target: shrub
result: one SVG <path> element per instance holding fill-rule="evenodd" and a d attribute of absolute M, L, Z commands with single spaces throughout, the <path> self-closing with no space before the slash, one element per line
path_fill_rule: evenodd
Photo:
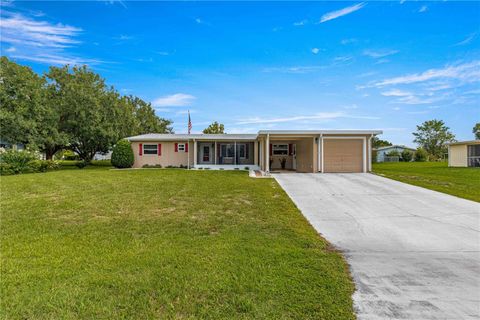
<path fill-rule="evenodd" d="M 410 162 L 412 160 L 413 156 L 412 152 L 408 151 L 409 150 L 404 150 L 401 154 L 402 160 L 406 162 Z"/>
<path fill-rule="evenodd" d="M 425 149 L 424 149 L 420 147 L 416 150 L 414 158 L 416 162 L 424 162 L 428 160 L 428 154 Z"/>
<path fill-rule="evenodd" d="M 112 153 L 111 160 L 111 164 L 117 168 L 129 168 L 133 166 L 134 160 L 134 155 L 131 146 L 130 141 L 123 139 L 118 142 L 115 146 Z"/>
<path fill-rule="evenodd" d="M 32 152 L 23 150 L 21 151 L 11 149 L 5 151 L 0 154 L 0 163 L 7 164 L 9 169 L 13 174 L 17 174 L 21 173 L 26 172 L 30 169 L 28 165 L 30 161 L 34 160 L 38 157 Z"/>
<path fill-rule="evenodd" d="M 75 154 L 74 152 L 70 150 L 67 150 L 63 152 L 63 160 L 80 160 L 79 155 Z"/>
<path fill-rule="evenodd" d="M 84 160 L 76 162 L 75 166 L 76 166 L 80 169 L 81 169 L 87 166 L 88 164 L 88 162 Z"/>
<path fill-rule="evenodd" d="M 112 166 L 111 161 L 109 160 L 92 160 L 91 163 L 92 166 L 104 166 L 108 167 Z"/>
<path fill-rule="evenodd" d="M 149 165 L 151 164 L 146 164 L 141 167 L 143 168 L 162 168 L 162 165 L 161 164 Z"/>
<path fill-rule="evenodd" d="M 389 152 L 386 155 L 386 156 L 391 157 L 400 157 L 400 153 L 396 150 L 393 150 Z"/>
<path fill-rule="evenodd" d="M 1 162 L 0 165 L 0 175 L 11 175 L 15 174 L 11 167 L 11 165 L 6 163 Z"/>
<path fill-rule="evenodd" d="M 28 165 L 29 169 L 33 172 L 45 172 L 48 170 L 54 170 L 59 169 L 60 165 L 56 162 L 51 160 L 33 160 L 28 163 Z"/>

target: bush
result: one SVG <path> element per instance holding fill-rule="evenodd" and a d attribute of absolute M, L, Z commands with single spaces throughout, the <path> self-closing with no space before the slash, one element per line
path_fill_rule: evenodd
<path fill-rule="evenodd" d="M 111 160 L 111 164 L 117 168 L 129 168 L 133 166 L 134 160 L 134 155 L 131 146 L 130 141 L 123 139 L 118 142 L 113 149 Z"/>
<path fill-rule="evenodd" d="M 5 171 L 11 171 L 12 174 L 17 174 L 21 173 L 26 172 L 30 169 L 29 166 L 29 162 L 38 158 L 33 152 L 27 151 L 19 151 L 11 149 L 5 151 L 0 154 L 0 163 L 5 164 Z M 2 171 L 4 170 L 2 167 Z"/>
<path fill-rule="evenodd" d="M 92 160 L 91 163 L 92 166 L 104 166 L 108 167 L 112 166 L 112 164 L 110 160 Z"/>
<path fill-rule="evenodd" d="M 0 175 L 11 175 L 15 174 L 13 170 L 12 169 L 11 165 L 6 163 L 1 162 L 0 165 Z"/>
<path fill-rule="evenodd" d="M 80 169 L 81 169 L 87 166 L 88 164 L 88 162 L 84 160 L 76 162 L 75 166 L 76 166 Z"/>
<path fill-rule="evenodd" d="M 410 162 L 412 160 L 413 156 L 412 152 L 408 151 L 409 150 L 405 150 L 401 153 L 402 161 L 406 162 Z"/>
<path fill-rule="evenodd" d="M 162 168 L 162 165 L 161 164 L 149 165 L 151 164 L 146 164 L 141 167 L 143 168 Z"/>
<path fill-rule="evenodd" d="M 416 150 L 414 158 L 416 162 L 424 162 L 428 160 L 428 154 L 425 149 L 424 149 L 420 147 Z"/>
<path fill-rule="evenodd" d="M 63 160 L 80 160 L 79 155 L 75 154 L 74 152 L 70 150 L 67 150 L 63 152 Z"/>
<path fill-rule="evenodd" d="M 29 169 L 33 172 L 45 172 L 48 170 L 55 170 L 60 168 L 60 166 L 57 162 L 50 160 L 33 160 L 28 163 L 28 165 Z"/>
<path fill-rule="evenodd" d="M 391 157 L 400 157 L 400 153 L 396 150 L 393 150 L 389 152 L 386 155 L 386 156 Z"/>

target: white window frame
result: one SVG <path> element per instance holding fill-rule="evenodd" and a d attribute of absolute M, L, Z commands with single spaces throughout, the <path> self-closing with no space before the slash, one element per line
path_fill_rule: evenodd
<path fill-rule="evenodd" d="M 272 155 L 277 156 L 288 156 L 289 154 L 289 145 L 287 144 L 273 144 L 272 147 Z M 275 152 L 277 151 L 281 151 L 282 153 L 277 153 Z M 287 153 L 284 153 L 282 152 L 286 152 Z"/>
<path fill-rule="evenodd" d="M 185 152 L 185 149 L 186 143 L 178 143 L 178 152 Z"/>
<path fill-rule="evenodd" d="M 239 149 L 239 158 L 242 159 L 246 159 L 246 149 L 247 147 L 245 143 L 237 143 L 237 146 L 239 146 L 238 151 Z M 244 149 L 243 153 L 243 157 L 241 151 L 241 146 L 243 146 Z"/>
<path fill-rule="evenodd" d="M 143 144 L 142 149 L 143 147 L 143 155 L 151 156 L 156 155 L 158 155 L 158 144 Z M 155 148 L 155 153 L 146 153 L 146 150 L 148 150 L 144 147 L 149 146 L 149 147 L 154 146 Z M 154 148 L 149 148 L 148 151 L 152 151 L 153 149 Z"/>
<path fill-rule="evenodd" d="M 230 159 L 234 158 L 235 152 L 234 147 L 235 149 L 234 144 L 228 143 L 222 143 L 224 144 L 220 144 L 220 156 L 225 159 Z M 229 146 L 232 148 L 233 148 L 233 154 L 232 156 L 228 156 L 228 152 Z M 223 154 L 223 146 L 225 146 L 226 155 L 224 157 Z"/>

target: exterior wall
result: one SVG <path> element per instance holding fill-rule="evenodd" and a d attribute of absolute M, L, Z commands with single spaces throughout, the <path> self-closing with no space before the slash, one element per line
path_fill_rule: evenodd
<path fill-rule="evenodd" d="M 467 167 L 468 163 L 467 162 L 467 146 L 466 144 L 464 145 L 450 145 L 448 149 L 449 157 L 448 162 L 450 167 Z"/>
<path fill-rule="evenodd" d="M 147 164 L 150 165 L 162 165 L 162 167 L 171 166 L 181 166 L 179 165 L 188 166 L 188 156 L 190 156 L 190 166 L 193 167 L 193 152 L 190 151 L 193 147 L 193 143 L 189 143 L 189 152 L 175 152 L 175 142 L 133 142 L 131 143 L 134 154 L 134 159 L 135 159 L 133 167 L 136 168 L 140 168 Z M 157 155 L 139 155 L 139 143 L 146 144 L 161 144 L 161 156 Z M 176 143 L 185 143 L 187 142 L 180 141 Z"/>
<path fill-rule="evenodd" d="M 301 172 L 310 173 L 314 172 L 314 155 L 313 140 L 313 136 L 312 138 L 304 139 L 297 141 L 297 172 Z"/>
<path fill-rule="evenodd" d="M 285 169 L 289 170 L 293 168 L 293 156 L 291 155 L 273 155 L 273 154 L 269 157 L 273 159 L 273 161 L 270 169 L 272 170 L 276 170 L 281 169 L 281 165 L 280 161 L 282 158 L 286 158 L 286 164 Z M 274 145 L 275 144 L 296 144 L 297 142 L 298 141 L 290 140 L 270 140 L 270 144 Z M 297 158 L 297 166 L 298 164 L 298 156 Z M 297 153 L 298 151 L 298 144 L 297 146 Z"/>
<path fill-rule="evenodd" d="M 401 154 L 404 150 L 408 150 L 412 152 L 414 152 L 414 151 L 400 147 L 397 147 L 393 146 L 390 148 L 383 149 L 381 150 L 377 150 L 377 162 L 384 162 L 384 158 L 386 155 L 388 153 L 392 151 L 396 151 L 400 153 Z"/>

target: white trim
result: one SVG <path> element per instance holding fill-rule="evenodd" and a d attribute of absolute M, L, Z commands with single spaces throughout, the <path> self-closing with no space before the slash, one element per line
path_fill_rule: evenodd
<path fill-rule="evenodd" d="M 368 172 L 372 171 L 372 141 L 373 135 L 371 135 L 368 140 L 368 154 L 369 158 L 368 167 Z"/>
<path fill-rule="evenodd" d="M 194 169 L 202 169 L 221 170 L 219 169 L 228 170 L 243 170 L 247 167 L 251 170 L 260 170 L 260 166 L 252 164 L 248 164 L 228 165 L 219 165 L 203 164 L 199 164 L 194 167 Z"/>
<path fill-rule="evenodd" d="M 185 154 L 186 150 L 185 152 L 186 148 L 185 150 L 186 143 L 177 143 L 177 151 L 180 152 L 184 152 Z M 180 146 L 183 146 L 183 150 L 180 150 Z"/>
<path fill-rule="evenodd" d="M 214 165 L 217 165 L 217 141 L 214 142 L 215 147 L 214 150 Z"/>
<path fill-rule="evenodd" d="M 268 173 L 270 169 L 269 166 L 270 159 L 269 148 L 270 143 L 269 142 L 269 134 L 267 134 L 265 148 L 266 157 L 265 166 L 265 172 L 267 172 Z M 273 151 L 272 152 L 273 154 Z"/>
<path fill-rule="evenodd" d="M 326 136 L 328 137 L 323 137 L 322 142 L 322 173 L 324 173 L 324 159 L 323 144 L 323 140 L 326 139 L 347 139 L 345 140 L 359 139 L 363 140 L 362 152 L 363 154 L 362 168 L 364 173 L 368 172 L 367 171 L 367 144 L 366 146 L 367 137 L 363 136 L 364 137 L 352 136 Z"/>
<path fill-rule="evenodd" d="M 320 172 L 322 171 L 322 167 L 321 157 L 323 140 L 322 137 L 324 135 L 320 134 L 318 137 L 318 148 L 317 153 L 318 151 L 317 159 L 317 163 L 318 163 L 317 167 L 317 171 Z"/>
<path fill-rule="evenodd" d="M 194 167 L 197 165 L 197 142 L 194 138 L 193 142 L 194 140 L 194 165 L 193 163 Z"/>
<path fill-rule="evenodd" d="M 289 150 L 289 144 L 287 143 L 278 143 L 276 144 L 272 144 L 272 156 L 289 156 L 288 152 Z M 286 146 L 286 152 L 288 153 L 284 154 L 275 154 L 275 146 Z M 283 148 L 279 150 L 285 151 Z"/>

